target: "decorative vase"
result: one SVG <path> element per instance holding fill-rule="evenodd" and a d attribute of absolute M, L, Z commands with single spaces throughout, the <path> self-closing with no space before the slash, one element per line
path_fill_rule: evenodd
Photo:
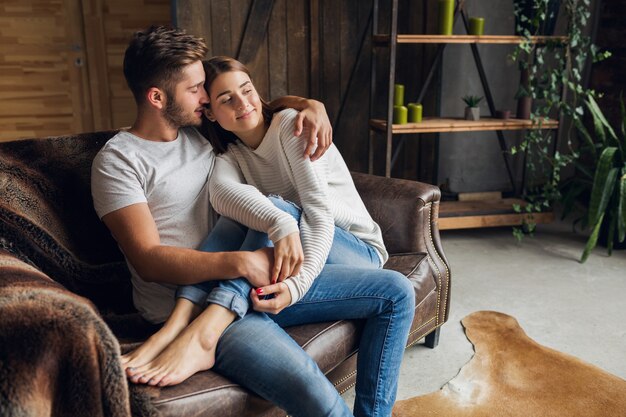
<path fill-rule="evenodd" d="M 404 85 L 400 84 L 395 84 L 394 87 L 394 96 L 393 103 L 394 101 L 394 106 L 403 106 L 404 104 Z"/>
<path fill-rule="evenodd" d="M 531 34 L 535 35 L 534 30 L 531 23 L 535 16 L 535 10 L 533 6 L 535 0 L 513 0 L 514 5 L 520 8 L 522 14 L 529 19 L 523 22 L 516 15 L 515 22 L 515 35 L 522 36 L 524 31 L 527 30 L 531 32 Z M 537 35 L 552 36 L 554 33 L 560 7 L 560 0 L 548 0 L 546 19 L 538 29 Z"/>
<path fill-rule="evenodd" d="M 484 18 L 480 17 L 471 17 L 469 23 L 469 34 L 475 36 L 482 36 L 484 33 L 484 25 L 485 21 Z"/>
<path fill-rule="evenodd" d="M 454 20 L 455 0 L 438 0 L 438 4 L 439 32 L 440 35 L 452 35 L 453 33 Z"/>
<path fill-rule="evenodd" d="M 408 109 L 404 106 L 394 105 L 393 108 L 393 124 L 406 124 L 407 122 Z"/>
<path fill-rule="evenodd" d="M 422 121 L 423 108 L 422 104 L 418 103 L 409 103 L 407 107 L 408 107 L 408 122 L 413 123 L 421 123 Z"/>
<path fill-rule="evenodd" d="M 480 120 L 480 108 L 478 107 L 466 107 L 465 110 L 465 119 L 475 121 Z"/>

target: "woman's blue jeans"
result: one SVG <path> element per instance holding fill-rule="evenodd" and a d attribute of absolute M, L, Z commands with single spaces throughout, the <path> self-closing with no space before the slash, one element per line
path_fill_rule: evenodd
<path fill-rule="evenodd" d="M 196 304 L 203 306 L 207 303 L 220 305 L 234 312 L 241 318 L 251 309 L 251 302 L 249 296 L 252 285 L 244 278 L 233 280 L 209 281 L 187 286 L 180 287 L 177 292 L 177 296 L 188 299 Z M 201 244 L 198 249 L 206 252 L 235 251 L 239 250 L 250 251 L 273 246 L 273 242 L 268 238 L 267 234 L 250 229 L 222 215 L 209 235 Z M 380 259 L 375 249 L 341 228 L 335 227 L 333 242 L 325 264 L 340 264 L 358 267 L 381 268 Z M 278 208 L 294 217 L 300 223 L 301 209 L 294 204 L 279 197 L 270 196 L 269 200 Z"/>
<path fill-rule="evenodd" d="M 233 379 L 276 404 L 293 416 L 347 415 L 345 405 L 334 389 L 328 392 L 328 380 L 320 381 L 320 371 L 310 357 L 304 363 L 301 350 L 286 333 L 264 323 L 263 328 L 271 328 L 270 335 L 240 334 L 247 347 L 246 356 L 256 363 L 272 363 L 279 367 L 293 367 L 298 376 L 290 376 L 259 367 L 249 367 L 249 363 L 234 360 L 240 353 L 228 357 L 235 344 L 240 351 L 242 341 L 226 337 L 232 329 L 246 328 L 253 322 L 263 322 L 269 318 L 281 327 L 285 327 L 309 323 L 345 319 L 365 319 L 365 324 L 359 348 L 357 367 L 356 397 L 354 411 L 354 416 L 390 416 L 395 399 L 400 366 L 414 310 L 414 291 L 409 281 L 401 274 L 394 271 L 379 269 L 379 257 L 373 249 L 343 230 L 337 229 L 328 262 L 309 290 L 299 302 L 275 315 L 248 313 L 250 285 L 245 279 L 214 281 L 197 286 L 180 287 L 179 295 L 196 301 L 199 294 L 206 296 L 206 289 L 211 290 L 208 301 L 217 303 L 236 312 L 243 319 L 235 321 L 224 334 L 218 345 L 216 370 Z M 221 218 L 200 249 L 212 251 L 253 250 L 269 245 L 266 234 L 251 231 L 229 219 Z M 273 203 L 299 220 L 300 210 L 289 202 L 273 198 Z M 307 384 L 312 385 L 310 402 L 316 404 L 304 406 L 302 399 Z M 366 253 L 360 245 L 370 248 Z M 321 413 L 320 408 L 333 411 Z"/>

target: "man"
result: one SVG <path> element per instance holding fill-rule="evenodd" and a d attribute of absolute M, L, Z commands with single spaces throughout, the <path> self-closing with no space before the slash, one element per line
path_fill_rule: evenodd
<path fill-rule="evenodd" d="M 208 50 L 202 40 L 174 29 L 154 27 L 135 35 L 126 51 L 124 73 L 137 103 L 137 118 L 129 131 L 119 133 L 106 144 L 95 159 L 92 171 L 92 189 L 96 210 L 117 241 L 126 258 L 132 274 L 134 303 L 143 316 L 154 323 L 162 323 L 173 309 L 175 285 L 245 277 L 255 286 L 268 285 L 272 256 L 269 250 L 210 253 L 195 250 L 211 229 L 207 183 L 214 161 L 211 145 L 194 128 L 200 125 L 203 107 L 209 101 L 204 86 L 204 73 L 201 61 Z M 310 357 L 265 313 L 250 313 L 227 328 L 220 340 L 217 349 L 214 369 L 276 404 L 293 416 L 340 416 L 352 415 L 341 398 Z M 362 347 L 359 367 L 366 370 L 358 375 L 355 415 L 389 415 L 395 396 L 398 369 L 412 316 L 413 291 L 407 280 L 392 276 L 400 286 L 390 284 L 388 271 L 352 271 L 340 268 L 321 279 L 319 285 L 328 291 L 339 278 L 351 274 L 353 279 L 366 282 L 361 289 L 351 283 L 342 289 L 349 299 L 359 301 L 363 307 L 357 310 L 334 301 L 339 295 L 333 293 L 317 321 L 345 318 L 365 318 L 368 339 Z M 322 104 L 288 96 L 273 104 L 278 107 L 290 106 L 301 110 L 296 134 L 301 133 L 303 119 L 310 124 L 308 154 L 315 145 L 315 135 L 320 143 L 311 158 L 319 157 L 330 144 L 331 131 Z M 190 349 L 185 357 L 189 374 L 211 367 L 202 362 L 203 345 L 208 334 L 202 324 L 202 314 L 189 325 Z M 311 321 L 311 314 L 298 311 L 312 307 L 295 305 L 280 324 L 284 326 Z M 377 294 L 392 293 L 388 298 L 382 296 L 373 301 L 372 291 Z"/>

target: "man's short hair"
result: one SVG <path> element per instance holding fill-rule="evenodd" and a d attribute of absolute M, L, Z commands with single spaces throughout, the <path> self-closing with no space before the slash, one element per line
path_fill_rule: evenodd
<path fill-rule="evenodd" d="M 175 84 L 180 81 L 182 70 L 185 66 L 203 59 L 207 53 L 208 49 L 205 43 L 204 39 L 188 34 L 183 30 L 173 28 L 165 26 L 152 26 L 147 29 L 134 34 L 125 53 L 123 67 L 125 77 L 138 105 L 144 100 L 145 93 L 153 86 L 164 90 L 169 93 L 173 91 Z"/>

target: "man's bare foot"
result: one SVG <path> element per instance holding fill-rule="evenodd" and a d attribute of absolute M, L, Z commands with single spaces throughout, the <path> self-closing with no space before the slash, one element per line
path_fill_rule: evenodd
<path fill-rule="evenodd" d="M 212 368 L 215 362 L 215 351 L 219 338 L 219 334 L 215 332 L 205 332 L 202 336 L 190 325 L 168 346 L 152 361 L 135 369 L 131 381 L 135 383 L 141 383 L 156 386 L 163 386 L 174 385 L 182 382 L 197 372 Z"/>
<path fill-rule="evenodd" d="M 174 385 L 182 382 L 197 372 L 209 369 L 214 365 L 217 342 L 228 325 L 233 322 L 236 317 L 235 313 L 218 305 L 211 304 L 187 327 L 153 360 L 148 363 L 133 370 L 133 374 L 130 378 L 133 383 L 142 383 L 155 386 L 163 386 Z"/>
<path fill-rule="evenodd" d="M 128 353 L 121 356 L 121 363 L 126 372 L 129 377 L 136 375 L 136 369 L 150 362 L 160 354 L 183 330 L 200 312 L 200 308 L 187 299 L 179 298 L 171 315 L 161 329 L 160 329 L 138 348 Z"/>

